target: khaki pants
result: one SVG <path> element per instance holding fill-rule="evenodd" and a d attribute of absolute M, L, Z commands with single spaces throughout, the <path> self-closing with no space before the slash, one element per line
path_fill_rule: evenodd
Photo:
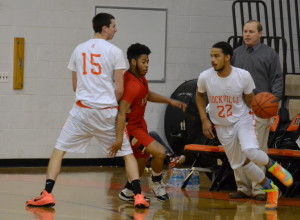
<path fill-rule="evenodd" d="M 253 182 L 247 178 L 245 174 L 243 173 L 242 168 L 239 168 L 234 170 L 234 174 L 237 186 L 237 190 L 240 191 L 249 196 L 255 196 L 258 194 L 263 194 L 265 193 L 259 189 L 261 189 L 261 185 L 257 183 Z M 267 153 L 268 147 L 267 145 L 268 141 L 269 133 L 270 119 L 264 119 L 256 117 L 256 123 L 257 137 L 260 148 L 262 150 Z M 266 171 L 265 167 L 259 167 L 263 170 L 264 174 Z"/>

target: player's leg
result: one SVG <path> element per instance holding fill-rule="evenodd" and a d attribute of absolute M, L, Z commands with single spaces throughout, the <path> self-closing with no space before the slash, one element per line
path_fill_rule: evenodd
<path fill-rule="evenodd" d="M 277 206 L 279 191 L 278 187 L 269 179 L 266 177 L 264 172 L 254 163 L 247 159 L 245 163 L 246 164 L 243 164 L 242 168 L 244 172 L 250 180 L 259 184 L 263 187 L 262 188 L 261 190 L 267 193 L 267 202 L 265 206 L 268 209 L 273 209 L 277 208 Z"/>
<path fill-rule="evenodd" d="M 55 205 L 55 201 L 52 192 L 53 186 L 54 188 L 55 181 L 59 173 L 60 172 L 62 159 L 66 152 L 65 151 L 61 151 L 57 149 L 54 149 L 50 158 L 47 171 L 47 177 L 45 185 L 45 189 L 41 192 L 40 196 L 34 198 L 26 201 L 26 205 L 29 206 L 45 206 L 45 207 L 49 206 L 53 206 Z"/>
<path fill-rule="evenodd" d="M 51 156 L 48 165 L 45 187 L 40 196 L 26 201 L 26 206 L 55 206 L 55 201 L 52 192 L 56 179 L 59 174 L 61 167 L 62 160 L 64 156 L 67 151 L 80 152 L 85 151 L 86 147 L 87 147 L 91 137 L 87 136 L 84 130 L 80 129 L 81 123 L 76 120 L 71 116 L 69 116 L 61 132 Z"/>
<path fill-rule="evenodd" d="M 165 185 L 163 182 L 163 176 L 162 174 L 165 157 L 165 150 L 163 146 L 155 140 L 154 140 L 146 147 L 145 151 L 146 153 L 150 153 L 153 157 L 151 163 L 152 172 L 150 186 L 155 195 L 159 201 L 164 202 L 169 200 L 169 196 L 166 191 Z"/>
<path fill-rule="evenodd" d="M 184 157 L 186 156 L 182 155 L 177 156 L 174 152 L 162 139 L 157 132 L 153 131 L 150 131 L 149 134 L 151 136 L 165 148 L 166 152 L 166 160 L 170 169 L 177 167 L 184 163 L 186 158 Z"/>
<path fill-rule="evenodd" d="M 139 172 L 138 165 L 135 158 L 133 154 L 128 154 L 130 155 L 126 155 L 123 157 L 125 161 L 125 167 L 128 178 L 130 182 L 131 187 L 134 195 L 134 206 L 137 208 L 148 208 L 150 204 L 147 202 L 143 194 L 142 193 L 140 182 Z"/>
<path fill-rule="evenodd" d="M 256 117 L 256 123 L 257 139 L 259 144 L 259 148 L 263 151 L 267 153 L 268 147 L 269 128 L 270 126 L 270 119 L 264 119 Z M 265 201 L 266 199 L 266 193 L 262 192 L 260 189 L 260 185 L 256 183 L 253 182 L 252 185 L 252 194 L 256 200 Z M 260 167 L 265 174 L 266 170 L 265 166 L 260 166 Z"/>
<path fill-rule="evenodd" d="M 266 153 L 258 148 L 258 143 L 255 132 L 255 127 L 251 125 L 250 121 L 245 120 L 238 125 L 238 132 L 237 132 L 242 151 L 246 158 L 245 162 L 242 167 L 246 175 L 254 182 L 258 183 L 263 186 L 263 191 L 267 193 L 267 201 L 266 208 L 277 208 L 278 192 L 278 187 L 270 180 L 265 177 L 265 173 L 258 166 L 266 166 L 268 170 L 275 176 L 284 184 L 287 186 L 291 185 L 293 180 L 290 173 L 276 163 L 271 160 Z M 272 169 L 275 171 L 272 173 Z"/>
<path fill-rule="evenodd" d="M 130 180 L 128 179 L 124 188 L 123 188 L 119 194 L 119 198 L 124 201 L 131 202 L 129 203 L 134 203 L 134 192 L 133 187 Z M 140 158 L 136 160 L 138 161 L 137 162 L 139 171 L 139 177 L 141 177 L 146 165 L 148 161 L 148 158 Z M 145 200 L 148 202 L 150 202 L 150 198 L 149 197 L 145 197 Z"/>

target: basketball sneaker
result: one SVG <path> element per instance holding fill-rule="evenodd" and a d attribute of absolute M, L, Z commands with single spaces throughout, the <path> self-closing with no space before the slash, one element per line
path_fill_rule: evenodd
<path fill-rule="evenodd" d="M 263 191 L 267 193 L 267 201 L 265 207 L 267 209 L 276 209 L 277 207 L 278 200 L 279 194 L 279 190 L 277 186 L 272 182 L 270 184 L 271 188 L 266 188 L 260 189 Z"/>
<path fill-rule="evenodd" d="M 54 220 L 55 210 L 54 208 L 50 207 L 36 207 L 26 206 L 26 211 L 34 215 L 36 219 L 43 220 Z"/>
<path fill-rule="evenodd" d="M 130 203 L 134 203 L 134 194 L 132 190 L 125 188 L 123 189 L 122 189 L 118 196 L 119 196 L 119 197 L 121 200 L 126 201 Z M 150 202 L 150 198 L 145 196 L 144 197 L 147 202 Z"/>
<path fill-rule="evenodd" d="M 169 200 L 169 196 L 166 191 L 165 186 L 165 185 L 162 181 L 158 182 L 155 182 L 151 181 L 149 185 L 157 199 L 162 202 L 165 202 Z"/>
<path fill-rule="evenodd" d="M 184 155 L 180 155 L 182 156 L 172 157 L 170 158 L 170 162 L 168 166 L 169 166 L 169 169 L 171 169 L 179 166 L 184 163 L 186 159 Z"/>
<path fill-rule="evenodd" d="M 289 172 L 276 162 L 267 170 L 271 173 L 271 174 L 275 176 L 281 183 L 288 187 L 292 185 L 293 183 L 293 178 L 291 174 Z"/>
<path fill-rule="evenodd" d="M 136 194 L 134 197 L 134 207 L 137 208 L 149 208 L 150 205 L 149 202 L 146 201 L 143 195 L 144 194 Z"/>
<path fill-rule="evenodd" d="M 55 205 L 55 201 L 52 193 L 49 193 L 45 190 L 43 190 L 40 195 L 40 196 L 34 198 L 26 201 L 26 205 L 29 206 L 41 206 L 46 207 L 53 206 Z"/>

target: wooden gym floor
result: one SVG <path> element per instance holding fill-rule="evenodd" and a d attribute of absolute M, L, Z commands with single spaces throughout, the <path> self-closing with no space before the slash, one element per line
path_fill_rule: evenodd
<path fill-rule="evenodd" d="M 120 167 L 64 167 L 61 174 L 58 179 L 53 192 L 56 200 L 56 205 L 52 208 L 29 208 L 25 207 L 25 201 L 30 198 L 37 196 L 44 186 L 46 168 L 0 168 L 0 220 L 29 220 L 33 219 L 44 220 L 94 220 L 105 219 L 122 220 L 131 219 L 140 220 L 144 219 L 163 220 L 173 220 L 180 219 L 188 220 L 193 219 L 216 220 L 286 220 L 296 220 L 300 219 L 300 198 L 280 198 L 277 211 L 265 211 L 263 202 L 258 202 L 250 199 L 236 200 L 230 199 L 227 192 L 209 192 L 208 189 L 210 182 L 206 176 L 201 173 L 200 178 L 201 183 L 200 190 L 185 190 L 168 188 L 168 192 L 171 198 L 169 202 L 163 203 L 157 201 L 147 185 L 149 174 L 145 172 L 142 178 L 143 189 L 146 195 L 151 198 L 151 205 L 149 209 L 144 210 L 134 209 L 132 205 L 118 199 L 118 194 L 125 182 L 124 168 Z"/>

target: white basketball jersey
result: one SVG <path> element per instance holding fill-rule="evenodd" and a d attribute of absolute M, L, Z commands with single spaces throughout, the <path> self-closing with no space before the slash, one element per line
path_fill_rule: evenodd
<path fill-rule="evenodd" d="M 217 72 L 213 68 L 203 71 L 200 75 L 197 82 L 198 90 L 201 94 L 206 92 L 209 100 L 209 115 L 211 120 L 215 125 L 219 125 L 226 126 L 231 125 L 235 123 L 243 116 L 249 113 L 250 109 L 246 104 L 243 98 L 243 94 L 250 94 L 255 87 L 255 85 L 250 73 L 245 70 L 238 68 L 232 66 L 232 70 L 230 75 L 224 78 L 218 76 Z"/>
<path fill-rule="evenodd" d="M 102 108 L 118 106 L 115 94 L 113 79 L 113 74 L 114 70 L 122 69 L 126 69 L 125 59 L 122 50 L 103 39 L 91 39 L 77 46 L 73 52 L 68 67 L 69 70 L 77 72 L 77 78 L 76 101 L 80 100 L 83 104 L 92 108 Z"/>

